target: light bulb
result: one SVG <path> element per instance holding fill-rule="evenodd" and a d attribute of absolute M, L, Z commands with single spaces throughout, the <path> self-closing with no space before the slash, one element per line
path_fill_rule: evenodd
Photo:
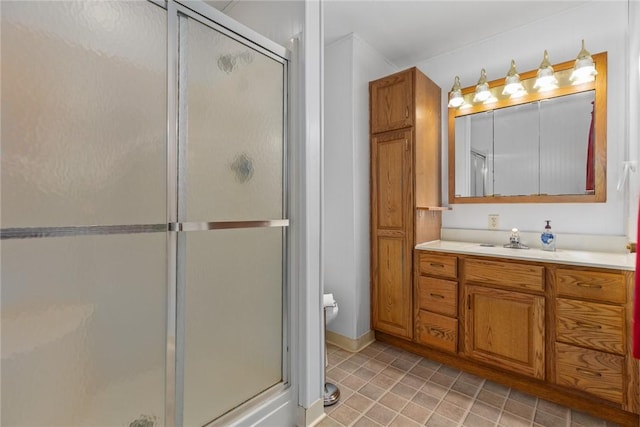
<path fill-rule="evenodd" d="M 464 103 L 464 99 L 461 92 L 461 87 L 459 77 L 455 76 L 454 84 L 452 88 L 450 93 L 448 107 L 455 108 L 460 107 Z"/>
<path fill-rule="evenodd" d="M 533 87 L 535 89 L 542 91 L 546 91 L 551 90 L 557 88 L 557 81 L 554 70 L 549 60 L 547 51 L 545 49 L 543 59 L 541 63 L 537 72 L 537 78 Z"/>
<path fill-rule="evenodd" d="M 523 96 L 526 92 L 521 82 L 520 77 L 516 69 L 514 60 L 512 60 L 510 68 L 505 79 L 505 86 L 502 93 L 504 95 L 508 95 L 513 98 Z"/>
<path fill-rule="evenodd" d="M 592 56 L 590 54 L 585 48 L 584 40 L 582 40 L 582 48 L 576 59 L 573 72 L 570 77 L 570 81 L 574 84 L 579 84 L 594 81 L 597 74 Z"/>
<path fill-rule="evenodd" d="M 486 80 L 486 72 L 484 68 L 481 71 L 481 75 L 477 85 L 475 95 L 472 102 L 483 102 L 487 100 L 492 96 L 489 90 L 489 86 Z"/>

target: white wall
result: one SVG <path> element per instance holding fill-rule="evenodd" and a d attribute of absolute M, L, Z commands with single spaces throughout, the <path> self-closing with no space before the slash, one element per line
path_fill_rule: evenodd
<path fill-rule="evenodd" d="M 324 202 L 324 267 L 325 273 L 324 290 L 334 294 L 339 306 L 338 316 L 327 328 L 332 331 L 355 340 L 370 330 L 369 263 L 369 107 L 368 82 L 393 72 L 397 69 L 357 35 L 351 34 L 325 47 L 325 113 Z"/>
<path fill-rule="evenodd" d="M 628 23 L 627 2 L 614 2 L 594 1 L 565 13 L 548 18 L 452 52 L 417 63 L 418 67 L 443 88 L 443 117 L 447 117 L 445 98 L 455 75 L 460 75 L 463 87 L 476 84 L 480 68 L 485 68 L 490 80 L 506 75 L 511 59 L 515 59 L 520 71 L 536 69 L 542 59 L 542 53 L 547 48 L 552 64 L 574 59 L 580 49 L 581 39 L 585 38 L 586 48 L 592 53 L 608 51 L 607 203 L 587 204 L 486 204 L 452 205 L 454 210 L 443 212 L 443 228 L 458 228 L 487 229 L 487 214 L 496 213 L 500 215 L 500 228 L 506 230 L 514 227 L 528 231 L 538 231 L 543 228 L 545 219 L 551 219 L 555 230 L 561 238 L 562 233 L 576 233 L 618 235 L 627 235 L 627 195 L 615 191 L 621 167 L 627 151 L 627 130 L 629 126 L 626 106 L 628 49 L 627 30 Z M 443 127 L 443 202 L 447 203 L 447 131 Z"/>

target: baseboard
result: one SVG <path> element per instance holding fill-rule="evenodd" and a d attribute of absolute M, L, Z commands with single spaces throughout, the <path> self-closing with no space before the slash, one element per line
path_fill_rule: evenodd
<path fill-rule="evenodd" d="M 324 410 L 324 399 L 322 398 L 316 401 L 308 408 L 298 407 L 298 414 L 297 427 L 311 427 L 317 425 L 320 421 L 326 417 Z"/>
<path fill-rule="evenodd" d="M 350 338 L 334 332 L 327 330 L 325 337 L 327 342 L 343 349 L 350 352 L 359 352 L 370 344 L 375 341 L 375 335 L 373 331 L 369 331 L 361 336 L 355 339 Z"/>

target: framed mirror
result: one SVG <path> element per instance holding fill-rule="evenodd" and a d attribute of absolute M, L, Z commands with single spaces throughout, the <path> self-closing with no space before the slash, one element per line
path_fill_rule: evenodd
<path fill-rule="evenodd" d="M 593 81 L 574 85 L 570 80 L 575 60 L 553 65 L 558 87 L 542 92 L 534 88 L 538 69 L 520 74 L 525 93 L 517 98 L 503 94 L 505 78 L 488 82 L 491 97 L 485 102 L 473 102 L 476 85 L 462 89 L 463 105 L 457 108 L 449 108 L 448 133 L 449 203 L 545 203 L 606 202 L 606 128 L 607 124 L 606 105 L 607 58 L 606 52 L 592 55 L 597 73 Z"/>

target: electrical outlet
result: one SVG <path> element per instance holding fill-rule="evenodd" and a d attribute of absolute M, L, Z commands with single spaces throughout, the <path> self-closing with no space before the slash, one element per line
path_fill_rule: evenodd
<path fill-rule="evenodd" d="M 488 228 L 491 230 L 495 230 L 499 228 L 499 215 L 497 214 L 489 214 L 488 217 Z"/>

